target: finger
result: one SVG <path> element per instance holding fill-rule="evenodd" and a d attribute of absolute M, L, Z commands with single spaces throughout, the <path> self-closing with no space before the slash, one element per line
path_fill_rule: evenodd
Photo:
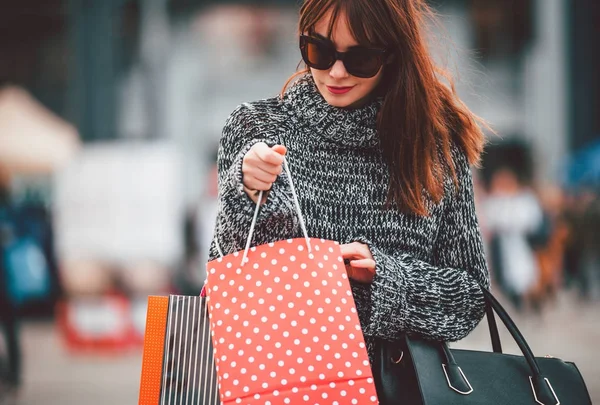
<path fill-rule="evenodd" d="M 283 169 L 282 165 L 271 165 L 259 160 L 259 163 L 256 167 L 261 170 L 271 175 L 276 176 L 280 175 L 282 173 Z"/>
<path fill-rule="evenodd" d="M 275 165 L 264 162 L 258 155 L 255 150 L 252 149 L 244 156 L 243 161 L 242 169 L 245 174 L 250 168 L 259 168 L 264 171 L 273 175 L 278 175 L 282 173 L 282 165 Z"/>
<path fill-rule="evenodd" d="M 251 177 L 252 178 L 245 179 L 243 183 L 248 189 L 262 191 L 267 191 L 271 189 L 272 185 L 272 183 L 267 182 L 263 182 Z"/>
<path fill-rule="evenodd" d="M 271 149 L 277 153 L 283 156 L 285 156 L 287 152 L 287 148 L 285 146 L 281 145 L 276 145 L 271 148 Z"/>
<path fill-rule="evenodd" d="M 353 242 L 353 243 L 341 245 L 341 249 L 342 257 L 345 258 L 354 257 L 359 256 L 365 258 L 364 251 L 360 246 L 362 244 L 355 242 Z"/>
<path fill-rule="evenodd" d="M 360 256 L 364 258 L 372 258 L 371 252 L 369 247 L 366 244 L 358 242 L 353 242 L 354 248 L 358 251 Z"/>
<path fill-rule="evenodd" d="M 372 253 L 368 245 L 358 242 L 354 242 L 350 245 L 354 245 L 352 247 L 355 251 L 355 257 L 359 258 L 368 259 L 373 259 Z"/>
<path fill-rule="evenodd" d="M 269 183 L 274 183 L 278 176 L 265 171 L 258 167 L 250 167 L 243 171 L 243 175 L 248 178 L 252 178 L 262 182 Z"/>
<path fill-rule="evenodd" d="M 369 269 L 359 268 L 355 268 L 351 266 L 347 265 L 346 269 L 348 277 L 353 280 L 362 283 L 372 283 L 375 275 L 375 270 Z"/>
<path fill-rule="evenodd" d="M 270 175 L 277 176 L 281 174 L 283 169 L 281 165 L 272 165 L 264 162 L 257 156 L 253 153 L 249 153 L 245 158 L 242 166 L 242 170 L 244 174 L 248 173 L 252 170 L 257 169 Z"/>
<path fill-rule="evenodd" d="M 345 244 L 340 246 L 342 257 L 346 258 L 354 254 L 355 254 L 355 250 L 352 246 L 352 244 Z"/>
<path fill-rule="evenodd" d="M 253 148 L 256 155 L 262 162 L 275 166 L 282 166 L 284 157 L 281 154 L 274 151 L 267 145 L 263 143 L 258 143 Z"/>
<path fill-rule="evenodd" d="M 374 260 L 370 259 L 362 259 L 358 260 L 354 260 L 350 261 L 350 266 L 355 267 L 353 268 L 373 269 L 373 271 L 376 267 L 376 264 Z"/>
<path fill-rule="evenodd" d="M 258 142 L 251 147 L 250 151 L 257 152 L 262 151 L 264 154 L 264 151 L 267 151 L 271 149 L 265 142 Z"/>

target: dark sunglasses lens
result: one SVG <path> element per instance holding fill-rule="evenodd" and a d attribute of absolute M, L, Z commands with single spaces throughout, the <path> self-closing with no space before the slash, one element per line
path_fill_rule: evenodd
<path fill-rule="evenodd" d="M 304 40 L 301 45 L 303 58 L 307 65 L 313 68 L 322 70 L 329 69 L 335 61 L 335 56 L 331 50 L 323 44 L 321 44 L 315 41 Z"/>
<path fill-rule="evenodd" d="M 343 60 L 347 71 L 354 76 L 366 78 L 375 76 L 381 68 L 383 63 L 383 58 L 382 54 L 366 49 L 356 49 L 348 52 Z"/>

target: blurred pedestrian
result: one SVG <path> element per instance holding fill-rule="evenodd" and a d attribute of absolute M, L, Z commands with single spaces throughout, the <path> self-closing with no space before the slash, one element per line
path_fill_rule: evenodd
<path fill-rule="evenodd" d="M 2 400 L 3 391 L 15 391 L 21 384 L 21 349 L 19 340 L 18 321 L 18 310 L 15 302 L 11 298 L 8 283 L 8 277 L 4 259 L 6 250 L 15 233 L 14 212 L 10 198 L 10 174 L 7 169 L 0 164 L 0 320 L 5 343 L 6 353 L 0 355 L 0 400 Z"/>
<path fill-rule="evenodd" d="M 582 215 L 581 228 L 577 231 L 580 232 L 581 248 L 581 255 L 580 283 L 582 290 L 582 296 L 587 299 L 594 300 L 600 299 L 600 195 L 594 190 L 589 191 L 590 196 Z"/>
<path fill-rule="evenodd" d="M 531 189 L 520 182 L 518 174 L 510 167 L 499 167 L 492 176 L 489 188 L 489 193 L 485 201 L 483 210 L 487 229 L 493 235 L 490 249 L 495 273 L 500 287 L 504 294 L 510 299 L 517 309 L 522 309 L 525 301 L 538 283 L 539 277 L 539 269 L 538 264 L 531 241 L 531 237 L 537 234 L 542 227 L 544 218 L 542 210 L 536 196 Z"/>
<path fill-rule="evenodd" d="M 596 192 L 590 186 L 568 193 L 566 199 L 564 218 L 569 230 L 568 237 L 565 249 L 564 267 L 565 285 L 576 288 L 581 298 L 586 299 L 598 294 L 596 290 L 600 287 L 599 253 L 600 241 L 600 193 Z"/>
<path fill-rule="evenodd" d="M 180 292 L 185 295 L 199 295 L 206 280 L 206 265 L 209 255 L 208 251 L 213 234 L 218 202 L 217 149 L 215 146 L 210 155 L 210 168 L 203 187 L 204 191 L 199 201 L 186 212 L 184 229 L 185 253 L 181 271 L 176 283 Z"/>
<path fill-rule="evenodd" d="M 286 177 L 281 175 L 284 158 L 288 161 L 309 236 L 339 241 L 371 359 L 380 340 L 395 342 L 407 333 L 439 340 L 453 341 L 463 338 L 479 323 L 485 310 L 481 286 L 488 287 L 489 279 L 474 204 L 471 164 L 478 162 L 485 142 L 479 120 L 439 78 L 440 73 L 427 49 L 424 18 L 432 15 L 425 1 L 417 0 L 305 0 L 301 8 L 299 45 L 306 68 L 293 77 L 279 97 L 243 104 L 232 113 L 225 125 L 218 154 L 219 202 L 215 237 L 211 246 L 211 260 L 219 257 L 219 245 L 225 255 L 243 249 L 252 221 L 255 204 L 262 204 L 255 228 L 254 245 L 302 235 L 293 207 L 294 197 Z"/>
<path fill-rule="evenodd" d="M 565 207 L 563 191 L 558 187 L 547 184 L 538 191 L 541 206 L 544 213 L 544 222 L 531 240 L 539 268 L 539 279 L 532 298 L 537 306 L 541 308 L 547 303 L 554 301 L 563 285 L 565 254 L 570 232 L 564 211 Z"/>

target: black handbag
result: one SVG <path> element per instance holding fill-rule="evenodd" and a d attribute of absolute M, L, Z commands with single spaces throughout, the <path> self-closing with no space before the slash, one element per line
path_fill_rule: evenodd
<path fill-rule="evenodd" d="M 555 358 L 536 358 L 515 324 L 501 305 L 488 290 L 482 288 L 486 302 L 486 311 L 492 342 L 493 352 L 472 351 L 449 348 L 446 342 L 434 342 L 406 336 L 399 342 L 377 342 L 373 368 L 374 380 L 381 405 L 470 405 L 474 404 L 515 405 L 591 405 L 591 400 L 582 376 L 574 363 Z M 522 352 L 523 356 L 503 354 L 494 313 L 500 317 Z"/>

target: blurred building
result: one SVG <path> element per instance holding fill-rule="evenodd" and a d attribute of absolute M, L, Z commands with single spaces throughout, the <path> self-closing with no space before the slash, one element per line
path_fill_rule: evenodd
<path fill-rule="evenodd" d="M 186 215 L 209 229 L 210 203 L 208 195 L 215 149 L 226 117 L 239 103 L 276 95 L 301 60 L 296 44 L 297 0 L 226 1 L 184 0 L 24 0 L 3 4 L 0 16 L 0 82 L 23 87 L 51 111 L 76 126 L 84 144 L 83 160 L 98 155 L 97 143 L 114 143 L 115 155 L 130 161 L 126 164 L 109 158 L 114 180 L 108 181 L 101 168 L 80 171 L 83 161 L 72 166 L 76 174 L 59 177 L 59 187 L 63 178 L 73 181 L 57 192 L 55 212 L 73 212 L 65 209 L 65 193 L 83 181 L 98 195 L 112 193 L 123 202 L 136 200 L 123 194 L 137 189 L 113 185 L 126 179 L 137 184 L 151 184 L 142 155 L 140 144 L 160 144 L 170 156 L 173 175 L 181 184 L 155 182 L 151 195 L 171 194 L 172 214 L 168 228 L 174 234 Z M 500 135 L 491 140 L 518 138 L 532 146 L 534 171 L 544 183 L 558 180 L 567 156 L 600 136 L 600 58 L 593 39 L 599 37 L 600 2 L 593 0 L 441 0 L 432 2 L 442 17 L 441 28 L 432 30 L 431 44 L 437 56 L 457 78 L 458 92 L 475 112 L 490 122 Z M 98 241 L 88 241 L 90 246 L 110 239 L 116 229 L 113 224 Z M 65 236 L 58 230 L 57 241 L 81 240 L 78 233 Z M 157 205 L 154 215 L 150 208 L 145 215 L 162 217 L 168 213 Z M 178 253 L 186 248 L 183 241 L 171 250 Z M 115 170 L 116 165 L 127 170 L 126 177 Z M 78 222 L 62 216 L 61 224 Z M 206 246 L 204 239 L 194 243 Z M 94 172 L 88 180 L 81 177 Z M 159 250 L 151 248 L 150 257 Z M 455 46 L 446 46 L 449 39 Z"/>
<path fill-rule="evenodd" d="M 218 132 L 226 112 L 240 102 L 249 98 L 272 95 L 300 59 L 295 52 L 294 37 L 296 1 L 123 0 L 24 0 L 3 3 L 0 15 L 0 51 L 5 62 L 0 66 L 0 80 L 23 85 L 48 107 L 77 125 L 85 141 L 116 139 L 128 136 L 150 139 L 174 137 L 195 150 L 205 145 L 193 140 L 202 130 Z M 537 163 L 545 177 L 554 177 L 558 162 L 571 150 L 582 146 L 600 135 L 600 57 L 593 38 L 599 38 L 600 3 L 594 0 L 445 0 L 432 2 L 441 10 L 448 35 L 461 51 L 450 58 L 460 77 L 462 95 L 477 112 L 491 122 L 503 136 L 515 136 L 529 138 L 535 146 Z M 249 52 L 253 45 L 236 42 L 236 34 L 224 39 L 229 31 L 249 30 L 241 37 L 246 39 L 273 34 L 273 24 L 283 25 L 289 32 L 278 31 L 279 45 L 269 44 L 268 62 L 258 66 L 242 59 L 239 54 Z M 201 17 L 201 11 L 233 3 L 290 10 L 286 17 L 255 13 L 253 17 L 237 15 L 219 20 Z M 219 41 L 212 41 L 209 29 L 219 30 Z M 251 27 L 253 18 L 267 22 L 257 26 L 264 32 Z M 209 107 L 219 108 L 219 114 L 201 103 L 210 99 Z M 232 66 L 223 72 L 223 67 L 242 61 L 244 66 Z M 219 81 L 214 74 L 219 73 L 230 80 Z M 189 116 L 203 116 L 191 124 Z M 256 76 L 262 76 L 262 80 L 250 80 Z M 195 164 L 189 170 L 202 169 Z M 211 53 L 210 45 L 219 49 Z M 217 134 L 209 136 L 212 143 Z"/>
<path fill-rule="evenodd" d="M 131 308 L 144 307 L 146 295 L 177 291 L 196 296 L 204 280 L 204 263 L 215 217 L 214 167 L 217 144 L 226 118 L 242 101 L 270 97 L 278 93 L 301 59 L 296 51 L 296 7 L 290 2 L 230 2 L 146 0 L 27 0 L 0 6 L 0 95 L 3 102 L 12 93 L 47 107 L 53 122 L 67 121 L 75 126 L 83 144 L 66 167 L 33 173 L 20 170 L 11 173 L 11 198 L 17 205 L 32 204 L 49 214 L 45 223 L 55 236 L 49 250 L 58 257 L 52 279 L 70 303 L 56 311 L 70 346 L 86 346 L 90 330 L 108 330 L 105 321 L 129 314 L 111 311 L 113 301 L 87 301 L 87 297 L 97 297 L 116 292 L 132 298 Z M 37 167 L 49 160 L 49 142 L 58 143 L 55 128 L 20 111 L 15 115 L 5 102 L 0 104 L 0 146 L 3 141 L 20 141 L 18 152 L 40 151 L 33 160 L 28 152 L 19 154 L 29 158 L 27 167 Z M 58 293 L 46 300 L 29 305 L 36 312 L 52 313 Z M 29 148 L 22 133 L 34 125 L 37 130 L 33 148 Z M 0 169 L 7 164 L 7 149 L 0 152 Z M 143 310 L 133 317 L 143 325 Z"/>
<path fill-rule="evenodd" d="M 22 86 L 50 110 L 76 126 L 87 150 L 100 143 L 124 144 L 121 155 L 145 174 L 141 154 L 131 153 L 137 144 L 160 144 L 170 151 L 180 185 L 156 183 L 154 193 L 172 193 L 173 214 L 169 229 L 184 222 L 183 216 L 195 210 L 200 212 L 212 180 L 209 176 L 220 131 L 228 114 L 242 102 L 276 95 L 301 60 L 296 44 L 297 2 L 293 0 L 266 1 L 152 0 L 25 0 L 3 4 L 0 16 L 0 82 Z M 600 2 L 593 0 L 441 0 L 432 2 L 442 17 L 442 28 L 433 30 L 432 46 L 440 59 L 457 78 L 458 92 L 475 112 L 490 122 L 502 139 L 518 138 L 532 145 L 534 171 L 543 183 L 558 180 L 567 156 L 600 136 L 600 57 L 593 39 L 599 38 Z M 445 46 L 449 38 L 456 47 Z M 124 177 L 115 172 L 115 180 Z"/>
<path fill-rule="evenodd" d="M 470 107 L 491 123 L 503 139 L 518 138 L 528 142 L 533 147 L 535 168 L 543 183 L 557 180 L 564 169 L 564 159 L 571 151 L 581 148 L 600 136 L 600 126 L 597 112 L 600 111 L 600 55 L 594 51 L 593 38 L 600 38 L 600 33 L 597 22 L 600 17 L 600 3 L 594 0 L 458 0 L 441 2 L 440 10 L 450 37 L 458 46 L 459 53 L 452 58 L 459 81 L 459 91 Z"/>

